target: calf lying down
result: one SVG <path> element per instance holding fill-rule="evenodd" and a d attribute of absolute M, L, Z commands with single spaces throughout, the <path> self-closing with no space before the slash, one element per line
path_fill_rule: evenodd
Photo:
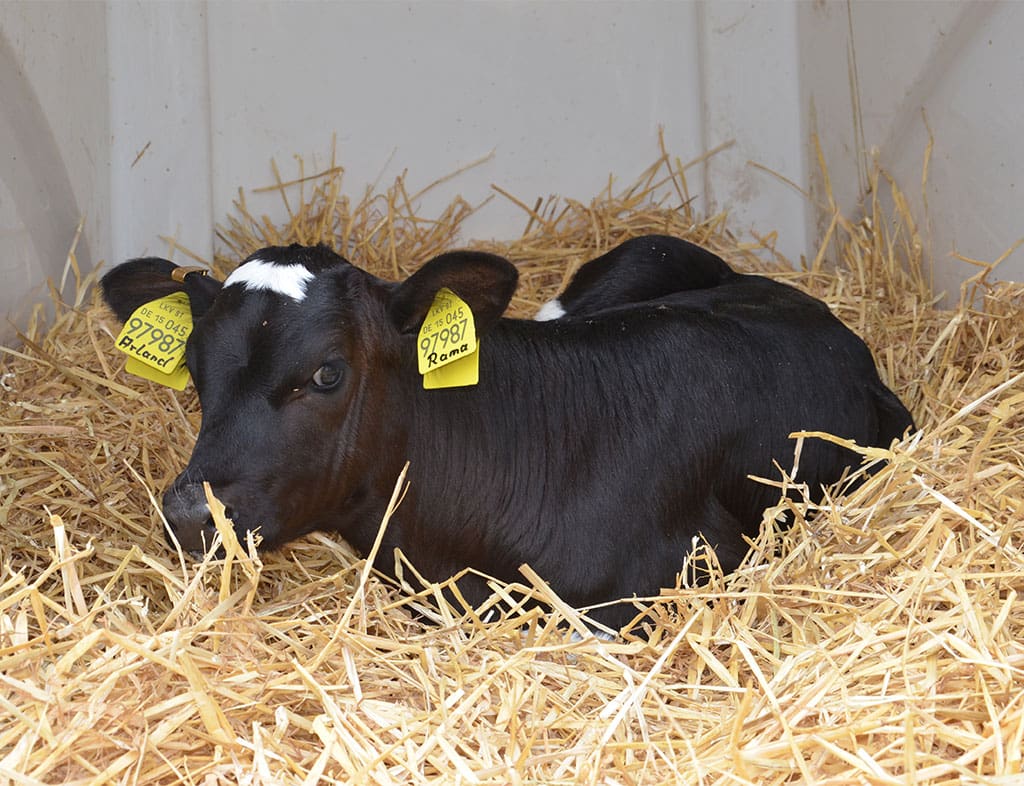
<path fill-rule="evenodd" d="M 648 596 L 674 584 L 697 538 L 711 545 L 726 572 L 738 566 L 779 490 L 748 478 L 778 476 L 772 463 L 792 464 L 795 430 L 825 431 L 864 445 L 887 446 L 913 426 L 909 412 L 879 379 L 869 349 L 818 300 L 765 277 L 737 274 L 713 254 L 674 238 L 655 236 L 632 240 L 584 266 L 542 322 L 502 318 L 517 283 L 516 267 L 501 257 L 467 250 L 441 254 L 400 284 L 377 279 L 324 247 L 270 247 L 251 255 L 223 284 L 154 258 L 131 260 L 110 271 L 101 282 L 105 299 L 123 322 L 143 303 L 179 290 L 188 293 L 195 326 L 185 355 L 202 407 L 201 429 L 189 464 L 164 496 L 165 515 L 182 549 L 202 552 L 214 533 L 201 482 L 206 481 L 228 508 L 240 538 L 255 529 L 268 549 L 315 530 L 337 531 L 364 554 L 371 548 L 398 474 L 409 461 L 409 490 L 386 530 L 382 554 L 399 547 L 430 580 L 444 580 L 468 567 L 506 581 L 520 580 L 519 566 L 528 562 L 570 605 L 585 607 L 634 596 Z M 440 288 L 449 288 L 471 308 L 480 340 L 478 385 L 427 391 L 417 370 L 417 334 Z M 818 495 L 860 457 L 834 444 L 814 439 L 803 446 L 797 478 Z M 593 619 L 617 629 L 636 614 L 630 603 L 596 608 Z M 459 591 L 473 605 L 489 597 L 485 581 L 469 572 L 460 582 Z"/>

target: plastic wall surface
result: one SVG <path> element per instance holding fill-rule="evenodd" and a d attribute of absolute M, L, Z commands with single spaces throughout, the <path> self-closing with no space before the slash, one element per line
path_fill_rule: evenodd
<path fill-rule="evenodd" d="M 474 203 L 486 200 L 496 182 L 526 202 L 553 193 L 587 200 L 607 184 L 611 172 L 630 179 L 656 158 L 659 125 L 671 152 L 685 162 L 725 143 L 729 147 L 690 171 L 690 186 L 704 211 L 731 210 L 735 226 L 778 233 L 777 249 L 794 261 L 815 250 L 823 219 L 816 207 L 822 187 L 810 134 L 819 134 L 839 204 L 853 211 L 861 198 L 871 150 L 917 201 L 928 123 L 936 140 L 928 192 L 936 288 L 953 290 L 973 269 L 949 257 L 952 250 L 977 259 L 993 260 L 1024 233 L 1017 197 L 1024 154 L 1015 142 L 1024 112 L 1024 69 L 1014 33 L 1024 28 L 1024 5 L 1014 3 L 824 2 L 385 3 L 337 2 L 9 2 L 0 3 L 0 308 L 18 324 L 48 277 L 58 280 L 80 216 L 86 219 L 76 255 L 82 265 L 165 251 L 164 235 L 205 256 L 214 249 L 214 226 L 230 209 L 238 188 L 269 184 L 271 157 L 288 176 L 296 153 L 321 166 L 335 133 L 350 193 L 407 169 L 410 188 L 425 184 L 493 152 L 493 156 L 433 195 L 439 204 L 458 192 Z M 466 237 L 510 237 L 521 231 L 526 219 L 517 207 L 497 197 L 473 218 Z M 1017 252 L 999 270 L 1005 278 L 1024 278 L 1024 252 Z M 250 207 L 284 216 L 276 197 L 250 197 Z M 809 198 L 766 171 L 776 172 L 810 194 Z"/>
<path fill-rule="evenodd" d="M 874 154 L 906 193 L 922 226 L 927 214 L 934 289 L 956 299 L 960 283 L 979 269 L 953 257 L 954 253 L 989 263 L 999 258 L 1024 235 L 1024 147 L 1019 143 L 1024 120 L 1024 51 L 1018 42 L 1024 29 L 1024 4 L 1017 2 L 910 2 L 807 3 L 798 6 L 798 35 L 802 50 L 801 105 L 821 139 L 839 204 L 857 205 Z M 1024 280 L 1024 249 L 1018 249 L 998 267 L 995 278 Z M 930 127 L 934 143 L 926 190 L 920 186 Z M 820 194 L 820 180 L 811 179 L 812 192 Z"/>
<path fill-rule="evenodd" d="M 0 282 L 0 336 L 6 344 L 14 332 L 13 324 L 24 325 L 31 304 L 49 299 L 45 283 L 50 279 L 59 285 L 80 218 L 84 218 L 83 235 L 89 239 L 78 246 L 77 258 L 86 271 L 94 264 L 94 252 L 109 247 L 109 136 L 107 92 L 106 34 L 103 7 L 95 4 L 0 3 Z"/>

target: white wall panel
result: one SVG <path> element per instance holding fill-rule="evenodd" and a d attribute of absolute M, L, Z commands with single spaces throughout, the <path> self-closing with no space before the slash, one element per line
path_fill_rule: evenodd
<path fill-rule="evenodd" d="M 723 2 L 702 4 L 700 17 L 702 86 L 703 94 L 700 109 L 705 127 L 704 139 L 708 150 L 730 139 L 734 144 L 708 160 L 703 187 L 709 212 L 728 209 L 738 229 L 751 229 L 763 235 L 777 230 L 776 248 L 794 262 L 807 253 L 811 206 L 799 191 L 784 184 L 779 176 L 800 185 L 806 182 L 806 131 L 802 125 L 796 6 L 790 3 Z"/>
<path fill-rule="evenodd" d="M 413 190 L 494 151 L 493 160 L 468 172 L 433 197 L 442 204 L 458 191 L 475 204 L 493 193 L 488 185 L 495 182 L 528 202 L 552 192 L 587 200 L 606 184 L 610 172 L 632 179 L 657 157 L 657 128 L 664 125 L 671 150 L 685 159 L 702 151 L 694 5 L 682 3 L 625 4 L 445 3 L 252 4 L 210 5 L 211 74 L 214 120 L 215 204 L 228 205 L 239 185 L 270 182 L 268 162 L 274 156 L 287 172 L 293 153 L 327 152 L 333 131 L 338 134 L 339 154 L 350 188 L 356 192 L 384 172 L 385 182 L 407 167 Z M 467 230 L 475 236 L 507 237 L 520 231 L 526 220 L 521 210 L 499 198 L 477 216 Z"/>
<path fill-rule="evenodd" d="M 80 217 L 85 217 L 84 230 L 76 252 L 80 264 L 88 270 L 109 242 L 109 191 L 107 177 L 109 142 L 106 88 L 107 70 L 103 3 L 60 4 L 4 1 L 0 6 L 0 285 L 0 341 L 9 342 L 15 333 L 10 321 L 22 326 L 33 303 L 48 299 L 47 278 L 59 283 Z"/>
<path fill-rule="evenodd" d="M 908 2 L 807 3 L 799 6 L 802 93 L 811 126 L 819 132 L 838 203 L 850 212 L 861 200 L 869 158 L 874 153 L 906 193 L 922 226 L 926 215 L 921 179 L 929 125 L 935 142 L 927 190 L 930 250 L 933 261 L 933 286 L 955 298 L 960 282 L 978 270 L 953 258 L 954 250 L 974 259 L 993 261 L 1024 234 L 1024 211 L 1020 210 L 1024 151 L 1018 140 L 1024 121 L 1024 57 L 1018 39 L 1024 28 L 1024 4 L 1013 2 Z M 1024 250 L 1018 250 L 1000 268 L 996 277 L 1024 280 Z M 815 163 L 808 166 L 817 199 L 822 197 Z M 819 214 L 818 228 L 827 219 Z"/>
<path fill-rule="evenodd" d="M 85 263 L 164 251 L 159 235 L 171 235 L 203 255 L 214 248 L 213 224 L 228 213 L 238 188 L 270 184 L 269 159 L 293 173 L 292 154 L 303 154 L 310 166 L 323 165 L 335 132 L 350 194 L 407 169 L 413 190 L 494 150 L 494 158 L 438 190 L 424 209 L 434 210 L 457 193 L 478 204 L 499 184 L 527 202 L 552 193 L 589 200 L 612 174 L 631 179 L 655 158 L 659 125 L 673 154 L 685 160 L 730 140 L 733 145 L 688 178 L 702 210 L 730 209 L 735 227 L 778 234 L 778 249 L 792 260 L 814 252 L 823 224 L 818 169 L 809 134 L 819 133 L 839 205 L 853 213 L 863 196 L 867 149 L 875 152 L 924 213 L 918 184 L 926 137 L 923 109 L 936 139 L 928 197 L 936 287 L 950 289 L 972 271 L 949 257 L 953 248 L 970 257 L 992 260 L 1024 233 L 1018 196 L 1024 155 L 1017 139 L 1024 120 L 1024 56 L 1015 38 L 1024 27 L 1024 4 L 1009 2 L 563 2 L 169 2 L 133 0 L 0 2 L 0 273 L 4 277 L 3 311 L 11 315 L 60 267 L 79 215 L 88 219 L 78 258 Z M 467 226 L 467 237 L 512 237 L 526 219 L 515 206 L 497 197 Z M 1003 277 L 1024 279 L 1024 250 L 1001 267 Z M 273 195 L 249 200 L 251 207 L 285 217 Z M 810 201 L 751 162 L 776 172 L 811 193 Z"/>
<path fill-rule="evenodd" d="M 215 212 L 210 196 L 217 173 L 210 156 L 211 136 L 206 4 L 202 2 L 153 2 L 146 0 L 118 0 L 107 5 L 107 20 L 110 85 L 110 131 L 111 245 L 104 257 L 116 263 L 129 257 L 164 253 L 168 245 L 159 240 L 160 235 L 172 237 L 194 252 L 208 257 L 212 249 L 211 227 Z"/>

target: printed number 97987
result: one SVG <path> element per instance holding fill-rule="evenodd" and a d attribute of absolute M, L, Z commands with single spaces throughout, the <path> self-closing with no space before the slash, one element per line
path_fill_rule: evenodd
<path fill-rule="evenodd" d="M 148 335 L 149 339 L 145 344 L 146 348 L 156 345 L 157 350 L 166 355 L 179 352 L 186 342 L 147 321 L 136 318 L 131 318 L 128 323 L 128 334 L 137 340 L 141 341 Z"/>
<path fill-rule="evenodd" d="M 462 319 L 460 321 L 431 334 L 423 338 L 420 343 L 421 350 L 426 354 L 437 351 L 439 341 L 443 349 L 451 345 L 456 345 L 461 343 L 465 334 L 465 330 L 468 319 Z"/>

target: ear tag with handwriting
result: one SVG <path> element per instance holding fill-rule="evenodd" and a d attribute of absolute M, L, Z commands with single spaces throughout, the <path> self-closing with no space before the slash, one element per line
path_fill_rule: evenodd
<path fill-rule="evenodd" d="M 442 287 L 437 293 L 418 335 L 418 370 L 423 377 L 424 389 L 434 389 L 477 385 L 479 378 L 479 344 L 476 337 L 473 314 L 468 305 L 451 290 Z"/>
<path fill-rule="evenodd" d="M 186 341 L 192 330 L 192 318 L 188 295 L 183 292 L 177 292 L 144 304 L 134 311 L 115 340 L 116 347 L 129 356 L 125 370 L 133 374 L 182 391 L 190 377 L 184 362 Z"/>

